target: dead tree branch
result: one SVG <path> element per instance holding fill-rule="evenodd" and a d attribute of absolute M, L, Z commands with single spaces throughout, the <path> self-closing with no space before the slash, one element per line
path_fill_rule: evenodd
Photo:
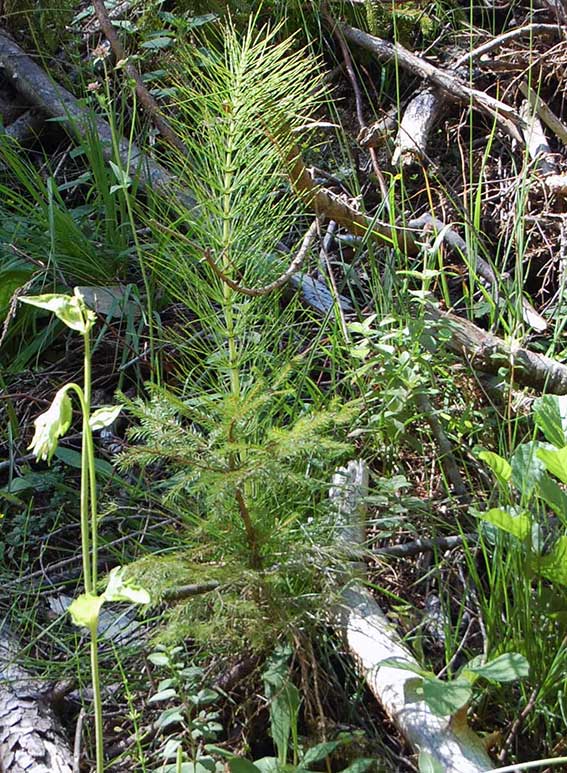
<path fill-rule="evenodd" d="M 129 62 L 121 42 L 116 32 L 103 0 L 93 0 L 93 6 L 102 31 L 110 44 L 118 63 L 123 61 L 125 71 L 129 78 L 134 79 L 136 92 L 142 106 L 164 138 L 173 146 L 183 154 L 187 154 L 187 149 L 168 122 L 161 114 L 160 107 L 146 87 L 138 70 Z"/>
<path fill-rule="evenodd" d="M 444 342 L 448 348 L 466 358 L 473 369 L 489 373 L 498 373 L 500 369 L 506 369 L 514 383 L 550 393 L 560 395 L 567 394 L 567 366 L 548 357 L 508 342 L 478 327 L 471 322 L 439 309 L 432 305 L 428 305 L 426 315 L 429 320 L 437 323 L 450 333 L 450 338 Z"/>

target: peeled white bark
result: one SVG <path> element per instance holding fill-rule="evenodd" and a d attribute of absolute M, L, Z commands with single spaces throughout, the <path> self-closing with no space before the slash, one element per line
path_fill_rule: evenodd
<path fill-rule="evenodd" d="M 451 718 L 435 716 L 429 707 L 416 693 L 417 675 L 404 670 L 379 665 L 384 659 L 394 657 L 401 658 L 417 666 L 417 661 L 405 646 L 393 626 L 387 619 L 371 594 L 360 581 L 353 580 L 343 589 L 340 601 L 334 609 L 334 626 L 343 638 L 369 688 L 408 742 L 419 752 L 428 753 L 448 773 L 479 773 L 493 770 L 493 765 L 480 738 L 469 728 L 463 711 Z M 364 543 L 364 500 L 368 487 L 368 473 L 365 463 L 352 461 L 334 475 L 330 496 L 335 503 L 340 542 L 344 543 L 349 555 Z"/>

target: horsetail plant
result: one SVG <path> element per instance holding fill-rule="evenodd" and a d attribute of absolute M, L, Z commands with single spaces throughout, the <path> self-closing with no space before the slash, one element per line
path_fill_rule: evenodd
<path fill-rule="evenodd" d="M 122 406 L 104 406 L 91 413 L 91 359 L 90 332 L 96 321 L 95 313 L 88 308 L 79 290 L 75 288 L 74 295 L 52 294 L 22 297 L 23 302 L 54 313 L 66 326 L 82 334 L 84 345 L 84 381 L 82 389 L 77 383 L 67 383 L 59 389 L 49 409 L 35 420 L 35 433 L 29 447 L 38 460 L 50 462 L 56 450 L 59 438 L 67 432 L 72 422 L 72 393 L 78 398 L 82 415 L 82 434 L 80 512 L 83 577 L 85 592 L 73 601 L 69 608 L 74 625 L 88 628 L 90 635 L 90 656 L 95 718 L 96 772 L 102 773 L 104 769 L 104 757 L 101 691 L 99 673 L 97 631 L 101 606 L 108 601 L 124 601 L 140 604 L 148 604 L 150 600 L 148 592 L 125 582 L 122 567 L 116 567 L 110 572 L 106 589 L 101 595 L 97 594 L 98 522 L 95 459 L 92 432 L 113 423 L 120 411 Z"/>

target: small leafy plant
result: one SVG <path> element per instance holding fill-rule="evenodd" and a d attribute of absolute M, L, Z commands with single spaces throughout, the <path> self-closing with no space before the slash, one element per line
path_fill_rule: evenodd
<path fill-rule="evenodd" d="M 425 701 L 433 713 L 440 716 L 452 716 L 466 707 L 473 695 L 473 688 L 479 677 L 494 682 L 501 683 L 508 682 L 528 676 L 529 672 L 529 665 L 525 657 L 518 653 L 505 653 L 484 664 L 480 657 L 475 657 L 461 668 L 456 678 L 448 681 L 441 680 L 432 672 L 403 659 L 394 657 L 382 660 L 379 665 L 392 667 L 410 671 L 416 674 L 416 679 L 411 681 L 411 688 L 417 698 Z M 409 681 L 405 687 L 410 687 Z"/>
<path fill-rule="evenodd" d="M 100 773 L 104 770 L 104 758 L 102 708 L 98 658 L 97 632 L 100 610 L 106 601 L 124 601 L 137 604 L 149 604 L 149 594 L 144 590 L 124 581 L 122 569 L 117 566 L 110 572 L 106 589 L 102 594 L 97 594 L 97 574 L 98 521 L 95 460 L 93 432 L 111 424 L 121 410 L 121 406 L 105 406 L 91 413 L 91 356 L 90 333 L 96 319 L 94 312 L 88 308 L 81 293 L 75 288 L 74 295 L 52 294 L 22 297 L 20 301 L 52 313 L 68 327 L 82 335 L 84 346 L 84 387 L 72 382 L 64 385 L 58 390 L 50 407 L 35 420 L 35 431 L 30 447 L 37 459 L 50 462 L 57 448 L 59 438 L 67 432 L 72 422 L 72 393 L 78 398 L 82 415 L 81 485 L 80 496 L 81 543 L 85 592 L 72 602 L 68 610 L 75 625 L 89 629 L 91 644 L 91 670 L 95 716 L 96 756 L 96 771 Z"/>
<path fill-rule="evenodd" d="M 169 649 L 163 646 L 159 646 L 147 657 L 153 665 L 168 675 L 159 682 L 157 691 L 149 699 L 150 704 L 166 703 L 167 707 L 158 716 L 155 725 L 160 734 L 169 734 L 162 749 L 162 756 L 165 762 L 160 771 L 164 773 L 178 771 L 181 764 L 181 772 L 200 773 L 215 771 L 217 766 L 212 757 L 206 753 L 205 744 L 215 741 L 224 728 L 218 720 L 220 715 L 213 707 L 220 697 L 217 692 L 204 684 L 205 678 L 204 670 L 197 665 L 187 665 L 183 657 L 184 648 L 179 646 Z M 184 759 L 183 745 L 190 747 L 189 762 Z M 175 759 L 175 763 L 167 763 L 170 759 Z"/>
<path fill-rule="evenodd" d="M 516 450 L 509 463 L 504 457 L 489 451 L 481 451 L 478 455 L 491 469 L 499 485 L 502 499 L 505 504 L 480 513 L 482 520 L 506 533 L 523 546 L 525 571 L 529 577 L 538 576 L 558 586 L 567 587 L 567 495 L 561 485 L 567 485 L 567 397 L 547 395 L 535 400 L 533 412 L 534 423 L 543 434 L 545 441 L 534 440 L 521 444 Z M 550 529 L 549 518 L 539 517 L 548 507 L 558 519 L 557 526 Z M 555 535 L 549 540 L 549 531 Z"/>
<path fill-rule="evenodd" d="M 231 773 L 303 773 L 324 762 L 341 747 L 349 744 L 353 739 L 352 734 L 344 733 L 334 740 L 322 742 L 305 749 L 301 745 L 298 732 L 298 724 L 301 701 L 299 690 L 291 680 L 289 664 L 292 649 L 287 645 L 279 645 L 269 659 L 264 674 L 265 695 L 269 703 L 271 734 L 277 754 L 276 757 L 264 757 L 253 762 L 220 749 L 212 748 L 227 758 Z M 362 773 L 374 765 L 374 759 L 359 758 L 341 772 Z M 291 753 L 292 762 L 288 761 Z"/>

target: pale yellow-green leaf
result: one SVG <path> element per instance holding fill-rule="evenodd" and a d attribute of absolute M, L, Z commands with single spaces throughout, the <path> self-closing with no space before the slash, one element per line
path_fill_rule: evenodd
<path fill-rule="evenodd" d="M 537 451 L 537 455 L 543 462 L 548 472 L 554 475 L 563 483 L 567 484 L 567 446 L 560 449 L 553 450 L 542 448 Z"/>
<path fill-rule="evenodd" d="M 109 574 L 107 587 L 103 595 L 106 600 L 111 601 L 123 601 L 138 604 L 150 604 L 150 595 L 146 590 L 129 581 L 124 579 L 124 567 L 115 567 Z"/>
<path fill-rule="evenodd" d="M 105 601 L 105 597 L 91 594 L 82 594 L 71 603 L 68 609 L 74 624 L 79 627 L 85 627 L 91 629 L 96 628 L 98 621 L 100 610 Z"/>
<path fill-rule="evenodd" d="M 516 537 L 521 540 L 525 540 L 531 533 L 531 519 L 525 514 L 516 515 L 499 508 L 493 508 L 488 511 L 481 514 L 482 518 L 500 529 Z"/>
<path fill-rule="evenodd" d="M 104 406 L 93 412 L 89 419 L 89 423 L 91 430 L 96 431 L 112 424 L 118 416 L 122 408 L 122 405 L 117 405 L 115 406 Z"/>
<path fill-rule="evenodd" d="M 71 400 L 67 393 L 70 386 L 66 385 L 57 392 L 53 401 L 48 410 L 36 418 L 34 423 L 35 431 L 29 449 L 33 452 L 37 459 L 50 461 L 57 447 L 59 437 L 63 436 L 68 430 L 72 420 L 72 405 Z"/>
<path fill-rule="evenodd" d="M 92 320 L 80 297 L 61 294 L 46 294 L 37 296 L 26 296 L 19 299 L 25 303 L 49 311 L 53 313 L 70 328 L 83 334 L 92 326 Z"/>

